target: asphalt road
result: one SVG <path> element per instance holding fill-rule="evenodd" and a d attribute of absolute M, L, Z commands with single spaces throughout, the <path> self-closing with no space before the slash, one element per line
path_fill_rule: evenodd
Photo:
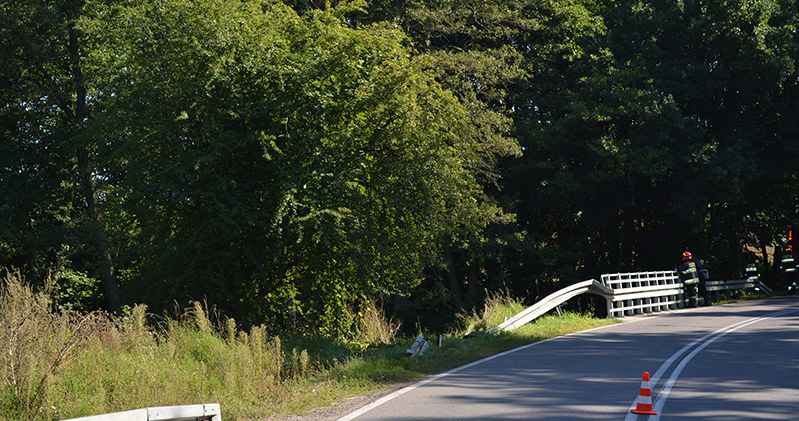
<path fill-rule="evenodd" d="M 620 324 L 553 339 L 515 349 L 430 378 L 395 392 L 338 420 L 595 420 L 634 421 L 718 419 L 729 420 L 799 420 L 799 297 L 782 297 L 720 306 L 682 310 L 650 317 L 639 317 Z M 629 412 L 636 405 L 644 371 L 650 372 L 653 406 L 658 415 L 635 415 Z"/>

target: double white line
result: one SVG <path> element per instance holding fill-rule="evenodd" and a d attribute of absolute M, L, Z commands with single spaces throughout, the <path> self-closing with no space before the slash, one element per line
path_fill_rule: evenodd
<path fill-rule="evenodd" d="M 682 358 L 673 370 L 658 394 L 652 409 L 659 415 L 647 415 L 649 421 L 656 421 L 660 419 L 660 414 L 665 403 L 674 384 L 687 364 L 700 352 L 710 344 L 732 332 L 760 321 L 793 313 L 799 312 L 799 309 L 789 309 L 770 314 L 760 317 L 748 319 L 723 328 L 702 337 L 690 343 L 679 350 L 675 353 L 662 364 L 651 378 L 651 384 L 653 389 L 660 379 L 671 367 L 678 359 Z M 638 419 L 639 415 L 628 412 L 625 421 L 633 421 Z M 631 407 L 636 407 L 636 401 L 634 401 Z M 688 353 L 685 357 L 681 356 Z"/>

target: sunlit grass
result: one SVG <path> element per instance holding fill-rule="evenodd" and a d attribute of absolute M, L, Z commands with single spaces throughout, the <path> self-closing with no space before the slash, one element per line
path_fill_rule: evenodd
<path fill-rule="evenodd" d="M 467 333 L 496 326 L 525 308 L 521 302 L 501 293 L 489 297 L 482 311 L 459 316 L 460 327 L 441 336 L 440 347 L 435 333 L 423 332 L 430 346 L 421 356 L 410 358 L 405 354 L 414 338 L 396 338 L 397 325 L 375 307 L 368 310 L 351 343 L 316 337 L 281 338 L 268 335 L 263 325 L 241 330 L 231 318 L 212 323 L 205 308 L 197 302 L 180 316 L 155 320 L 142 305 L 132 308 L 121 318 L 95 314 L 91 330 L 84 329 L 85 318 L 49 309 L 46 293 L 33 293 L 16 275 L 2 281 L 7 286 L 0 297 L 5 311 L 0 333 L 5 339 L 14 337 L 11 327 L 30 322 L 30 328 L 50 329 L 50 335 L 31 336 L 29 341 L 5 341 L 5 353 L 18 359 L 2 359 L 0 393 L 0 420 L 53 420 L 129 410 L 136 408 L 204 403 L 220 403 L 225 420 L 246 420 L 265 419 L 298 414 L 352 397 L 420 379 L 527 343 L 616 322 L 612 320 L 600 320 L 573 313 L 545 316 L 512 332 L 464 338 Z"/>

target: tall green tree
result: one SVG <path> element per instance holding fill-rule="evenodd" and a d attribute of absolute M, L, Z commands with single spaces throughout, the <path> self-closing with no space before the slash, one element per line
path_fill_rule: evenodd
<path fill-rule="evenodd" d="M 519 112 L 530 106 L 529 99 L 518 95 L 519 87 L 532 87 L 542 82 L 547 72 L 556 73 L 548 67 L 559 59 L 566 61 L 581 54 L 580 39 L 590 36 L 601 28 L 601 21 L 579 2 L 559 1 L 544 2 L 532 1 L 373 1 L 366 18 L 394 21 L 408 34 L 418 52 L 444 86 L 453 91 L 470 110 L 471 117 L 479 127 L 491 128 L 487 133 L 502 133 L 506 136 L 514 136 L 519 123 Z M 454 302 L 460 304 L 462 292 L 477 300 L 476 293 L 486 288 L 512 287 L 515 279 L 520 293 L 530 289 L 529 274 L 537 257 L 524 239 L 529 227 L 515 224 L 510 217 L 503 222 L 477 235 L 455 235 L 449 240 L 445 278 Z M 513 194 L 510 190 L 500 191 L 501 186 L 514 185 L 494 164 L 481 180 L 495 198 L 507 197 Z M 523 211 L 514 207 L 511 201 L 504 201 L 508 213 Z M 521 151 L 514 148 L 513 156 L 518 157 Z"/>
<path fill-rule="evenodd" d="M 75 263 L 102 280 L 107 308 L 115 309 L 119 300 L 111 249 L 108 240 L 97 185 L 102 174 L 86 124 L 92 117 L 91 80 L 87 79 L 84 59 L 87 49 L 76 23 L 83 12 L 84 2 L 79 0 L 58 1 L 3 2 L 0 6 L 0 49 L 3 58 L 0 67 L 0 82 L 3 86 L 2 100 L 3 152 L 5 162 L 0 169 L 0 184 L 6 200 L 2 208 L 3 232 L 9 236 L 3 241 L 4 255 L 3 264 L 19 266 L 42 274 L 49 269 L 57 269 L 71 258 L 83 260 Z M 84 251 L 80 254 L 69 250 L 70 245 Z"/>
<path fill-rule="evenodd" d="M 754 226 L 750 222 L 770 220 L 755 215 L 790 213 L 781 202 L 797 193 L 790 189 L 771 195 L 763 191 L 781 185 L 795 171 L 788 169 L 796 159 L 788 140 L 777 133 L 796 124 L 783 113 L 783 101 L 793 102 L 790 96 L 795 80 L 796 38 L 791 29 L 796 21 L 796 5 L 775 1 L 751 3 L 735 1 L 707 5 L 701 2 L 687 2 L 680 4 L 656 3 L 652 8 L 637 8 L 633 3 L 627 17 L 631 16 L 636 22 L 629 22 L 621 9 L 617 11 L 619 29 L 628 24 L 643 28 L 653 24 L 662 29 L 641 31 L 646 42 L 631 43 L 631 36 L 615 38 L 621 41 L 616 54 L 625 57 L 651 75 L 657 88 L 672 96 L 684 115 L 697 123 L 702 131 L 682 141 L 685 146 L 684 156 L 690 157 L 684 172 L 688 179 L 682 181 L 682 190 L 695 193 L 673 199 L 675 211 L 690 230 L 686 235 L 703 236 L 702 248 L 730 259 L 740 254 L 747 238 L 756 233 L 767 243 L 773 243 L 778 231 L 763 230 L 768 225 Z M 788 164 L 780 170 L 773 165 L 777 162 Z M 783 221 L 775 224 L 787 226 L 786 217 L 778 217 Z M 657 55 L 658 61 L 643 58 Z M 713 220 L 712 231 L 705 223 Z"/>
<path fill-rule="evenodd" d="M 782 2 L 613 2 L 598 2 L 590 9 L 604 20 L 605 36 L 581 39 L 585 54 L 572 60 L 553 62 L 539 82 L 519 91 L 516 119 L 520 143 L 525 149 L 525 158 L 509 167 L 509 190 L 516 191 L 523 208 L 519 219 L 539 224 L 539 242 L 563 251 L 560 259 L 591 276 L 610 270 L 644 270 L 669 267 L 682 248 L 689 247 L 710 259 L 721 276 L 724 267 L 732 271 L 743 253 L 743 240 L 756 231 L 771 236 L 743 221 L 766 221 L 790 207 L 780 202 L 795 203 L 793 188 L 770 197 L 762 195 L 764 185 L 779 191 L 794 171 L 774 172 L 775 152 L 790 167 L 796 156 L 782 133 L 796 125 L 784 115 L 784 101 L 792 103 L 795 41 L 790 28 L 795 19 L 795 6 Z"/>
<path fill-rule="evenodd" d="M 245 2 L 240 1 L 206 2 L 176 0 L 144 2 L 117 8 L 97 8 L 95 17 L 82 27 L 101 48 L 92 57 L 106 86 L 97 99 L 104 111 L 92 127 L 108 140 L 122 183 L 108 200 L 119 202 L 131 221 L 132 249 L 126 286 L 132 297 L 150 295 L 152 301 L 204 297 L 237 317 L 251 322 L 270 321 L 275 325 L 314 328 L 337 335 L 349 328 L 346 306 L 364 296 L 407 291 L 421 280 L 422 270 L 434 262 L 442 238 L 456 231 L 475 231 L 502 215 L 484 194 L 477 175 L 495 155 L 509 149 L 509 140 L 486 143 L 486 131 L 476 127 L 467 107 L 439 84 L 410 53 L 403 33 L 382 23 L 352 29 L 344 17 L 353 9 L 348 5 L 299 14 L 277 1 Z"/>

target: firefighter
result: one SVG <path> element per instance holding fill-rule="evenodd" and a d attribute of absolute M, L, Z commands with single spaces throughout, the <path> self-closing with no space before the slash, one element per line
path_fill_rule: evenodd
<path fill-rule="evenodd" d="M 699 290 L 704 300 L 704 305 L 708 306 L 711 304 L 709 295 L 705 283 L 706 279 L 700 279 L 704 278 L 701 264 L 688 250 L 682 253 L 683 262 L 675 269 L 681 282 L 683 282 L 685 290 L 685 296 L 688 300 L 688 305 L 685 307 L 696 307 L 697 295 L 697 286 L 699 286 Z"/>

